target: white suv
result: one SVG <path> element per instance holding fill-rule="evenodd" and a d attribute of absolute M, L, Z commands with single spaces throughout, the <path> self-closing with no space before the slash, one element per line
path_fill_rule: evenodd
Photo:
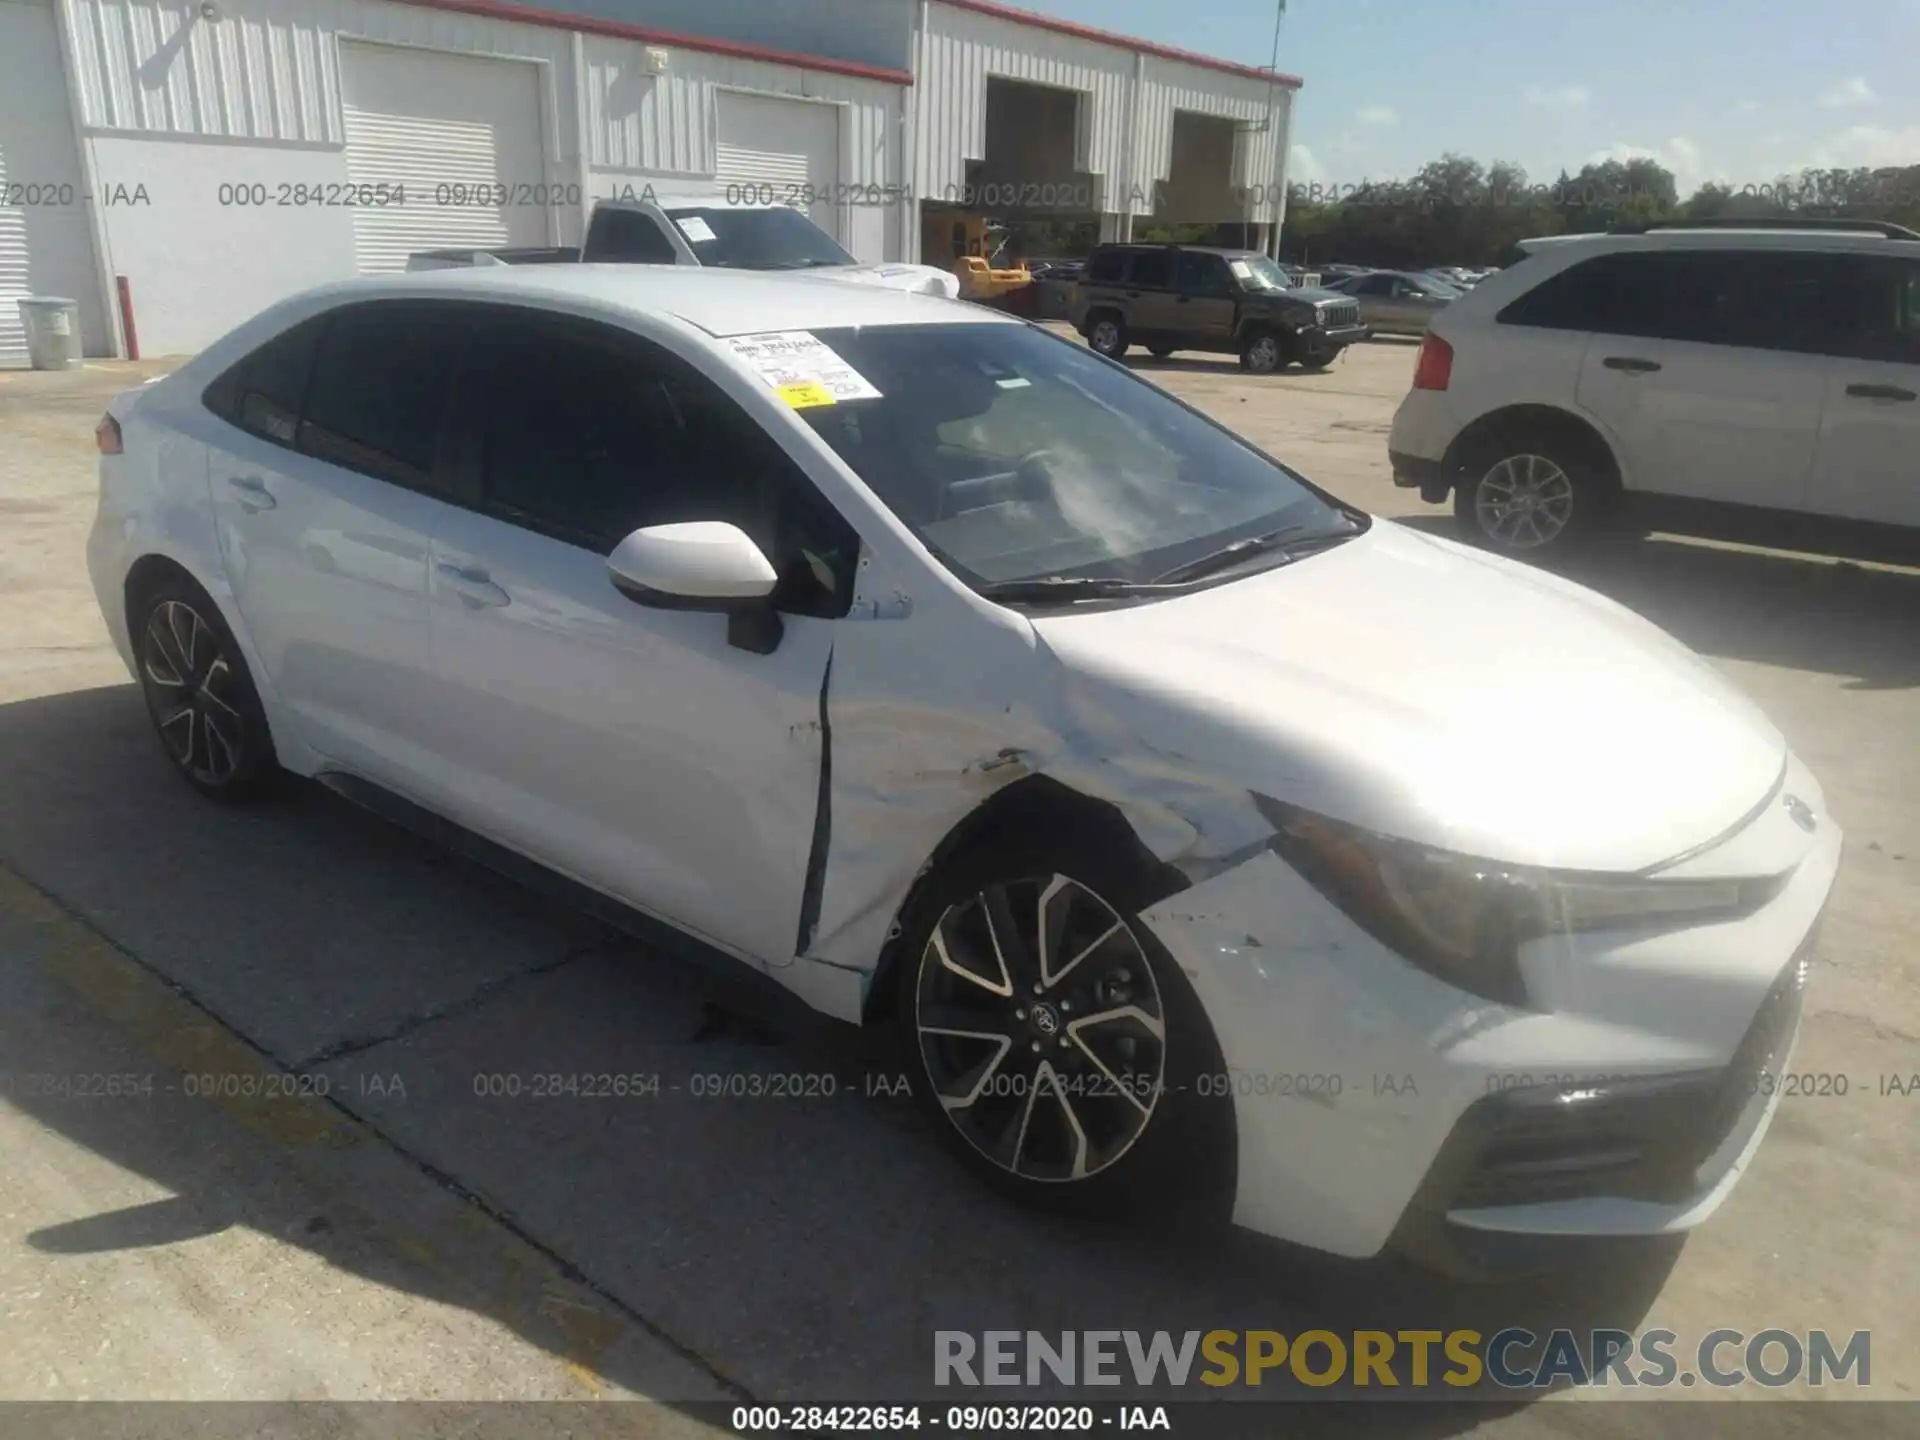
<path fill-rule="evenodd" d="M 1395 481 L 1437 504 L 1452 492 L 1456 514 L 1474 541 L 1509 553 L 1564 547 L 1619 510 L 1665 515 L 1690 528 L 1720 529 L 1741 515 L 1783 512 L 1882 527 L 1920 527 L 1920 234 L 1891 225 L 1824 226 L 1802 221 L 1755 228 L 1695 226 L 1529 240 L 1521 263 L 1495 275 L 1436 316 L 1388 442 Z"/>

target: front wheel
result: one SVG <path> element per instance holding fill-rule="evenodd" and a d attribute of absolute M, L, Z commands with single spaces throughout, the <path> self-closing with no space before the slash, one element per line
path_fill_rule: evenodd
<path fill-rule="evenodd" d="M 1034 845 L 960 856 L 931 878 L 903 922 L 903 975 L 898 1018 L 916 1094 L 947 1147 L 986 1183 L 1024 1203 L 1082 1213 L 1178 1213 L 1218 1221 L 1229 1199 L 1233 1146 L 1231 1099 L 1205 1082 L 1222 1071 L 1212 1031 L 1190 986 L 1163 947 L 1130 912 L 1137 902 L 1120 867 Z"/>
<path fill-rule="evenodd" d="M 1252 374 L 1269 374 L 1277 372 L 1287 363 L 1287 355 L 1278 336 L 1269 331 L 1260 331 L 1250 335 L 1243 344 L 1241 359 L 1242 367 Z"/>

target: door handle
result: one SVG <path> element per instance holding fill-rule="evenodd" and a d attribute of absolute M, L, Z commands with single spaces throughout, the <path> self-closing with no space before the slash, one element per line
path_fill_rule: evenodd
<path fill-rule="evenodd" d="M 510 603 L 510 597 L 504 589 L 492 581 L 487 571 L 481 567 L 442 561 L 436 564 L 436 570 L 443 584 L 461 597 L 463 602 L 475 607 L 501 607 Z"/>
<path fill-rule="evenodd" d="M 1662 368 L 1659 363 L 1636 357 L 1623 357 L 1611 356 L 1604 359 L 1603 364 L 1607 368 L 1632 374 L 1640 374 L 1656 372 Z"/>
<path fill-rule="evenodd" d="M 1853 397 L 1880 400 L 1910 402 L 1920 397 L 1914 392 L 1897 386 L 1874 384 L 1855 384 L 1846 387 L 1846 393 Z"/>
<path fill-rule="evenodd" d="M 244 476 L 230 477 L 228 483 L 236 501 L 245 509 L 256 512 L 270 510 L 276 507 L 277 501 L 258 476 Z"/>

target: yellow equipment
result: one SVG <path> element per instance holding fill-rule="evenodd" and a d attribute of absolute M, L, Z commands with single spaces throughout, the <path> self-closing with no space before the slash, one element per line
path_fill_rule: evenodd
<path fill-rule="evenodd" d="M 1034 283 L 1024 263 L 1011 267 L 995 268 L 991 263 L 987 223 L 983 217 L 973 213 L 928 207 L 923 219 L 922 263 L 949 266 L 960 280 L 961 298 L 979 301 L 994 300 Z"/>

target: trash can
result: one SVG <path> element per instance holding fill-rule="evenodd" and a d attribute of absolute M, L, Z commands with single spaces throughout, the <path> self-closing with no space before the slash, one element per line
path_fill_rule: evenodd
<path fill-rule="evenodd" d="M 82 367 L 81 340 L 77 303 L 71 299 L 52 297 L 22 297 L 18 301 L 31 367 L 37 370 L 68 370 Z"/>

